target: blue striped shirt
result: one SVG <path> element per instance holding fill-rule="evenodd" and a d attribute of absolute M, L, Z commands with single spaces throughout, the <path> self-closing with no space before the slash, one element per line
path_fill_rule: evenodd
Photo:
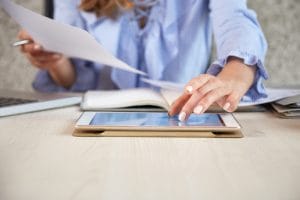
<path fill-rule="evenodd" d="M 269 78 L 263 65 L 267 47 L 266 41 L 254 11 L 248 9 L 246 0 L 159 0 L 152 7 L 147 16 L 146 26 L 140 29 L 135 11 L 124 12 L 116 21 L 103 17 L 97 18 L 94 13 L 90 13 L 77 9 L 81 0 L 67 0 L 61 1 L 55 0 L 55 20 L 81 28 L 89 32 L 100 43 L 114 55 L 128 64 L 147 73 L 151 79 L 185 83 L 197 75 L 205 73 L 216 75 L 226 63 L 228 57 L 233 56 L 243 59 L 245 64 L 257 66 L 255 81 L 245 96 L 254 100 L 266 95 L 262 81 Z M 87 61 L 72 58 L 77 76 L 76 81 L 69 90 L 55 84 L 47 72 L 43 70 L 39 71 L 33 84 L 35 89 L 46 92 L 59 91 L 82 91 L 100 89 L 119 89 L 150 86 L 142 82 L 139 75 Z M 211 62 L 212 40 L 213 34 L 217 51 L 217 59 Z"/>

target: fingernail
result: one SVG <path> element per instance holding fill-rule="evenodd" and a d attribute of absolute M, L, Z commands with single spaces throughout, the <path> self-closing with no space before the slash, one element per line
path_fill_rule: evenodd
<path fill-rule="evenodd" d="M 227 111 L 228 111 L 229 107 L 230 107 L 230 103 L 228 102 L 226 103 L 225 104 L 223 107 L 224 110 Z"/>
<path fill-rule="evenodd" d="M 199 105 L 195 107 L 194 112 L 194 113 L 199 114 L 202 112 L 203 108 L 203 106 Z"/>
<path fill-rule="evenodd" d="M 187 86 L 186 89 L 189 93 L 192 93 L 193 89 L 193 87 L 191 86 Z"/>
<path fill-rule="evenodd" d="M 179 121 L 185 121 L 186 115 L 186 113 L 185 112 L 181 112 L 178 117 Z"/>
<path fill-rule="evenodd" d="M 36 44 L 35 46 L 34 44 L 34 49 L 37 50 L 38 50 L 42 47 L 40 45 Z"/>

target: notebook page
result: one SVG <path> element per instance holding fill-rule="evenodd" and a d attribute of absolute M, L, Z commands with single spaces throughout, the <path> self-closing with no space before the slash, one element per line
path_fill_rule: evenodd
<path fill-rule="evenodd" d="M 94 110 L 114 108 L 123 108 L 133 106 L 140 106 L 149 105 L 161 107 L 167 110 L 168 106 L 163 97 L 157 92 L 151 89 L 145 88 L 139 88 L 135 89 L 116 90 L 104 91 L 88 91 L 84 96 L 81 106 L 82 110 Z"/>
<path fill-rule="evenodd" d="M 182 94 L 182 92 L 178 90 L 171 90 L 165 89 L 161 89 L 160 92 L 163 98 L 164 98 L 168 105 L 170 107 L 173 102 Z"/>

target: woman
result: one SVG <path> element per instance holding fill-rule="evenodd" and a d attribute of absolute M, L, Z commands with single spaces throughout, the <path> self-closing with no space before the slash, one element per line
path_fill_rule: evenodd
<path fill-rule="evenodd" d="M 65 23 L 85 29 L 116 56 L 130 65 L 147 73 L 150 79 L 171 81 L 181 83 L 188 83 L 183 93 L 173 104 L 168 113 L 172 116 L 180 112 L 179 119 L 183 121 L 193 112 L 199 114 L 204 113 L 211 104 L 216 103 L 228 112 L 234 111 L 242 97 L 254 100 L 265 95 L 262 82 L 267 76 L 263 63 L 267 47 L 263 34 L 257 21 L 255 13 L 247 8 L 245 0 L 133 0 L 70 0 L 60 1 L 56 0 L 55 5 L 55 19 Z M 141 82 L 138 75 L 116 69 L 111 69 L 100 64 L 69 58 L 56 53 L 44 51 L 41 46 L 33 42 L 21 48 L 33 65 L 41 69 L 38 74 L 33 84 L 34 88 L 41 91 L 85 91 L 91 89 L 120 89 L 136 87 L 148 87 L 146 83 Z M 217 47 L 218 59 L 209 66 L 213 31 Z M 19 33 L 19 39 L 32 39 L 24 30 Z"/>

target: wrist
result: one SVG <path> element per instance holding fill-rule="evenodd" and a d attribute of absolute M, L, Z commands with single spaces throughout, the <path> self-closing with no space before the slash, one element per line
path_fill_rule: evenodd
<path fill-rule="evenodd" d="M 48 66 L 47 69 L 50 73 L 59 73 L 64 68 L 67 66 L 68 68 L 69 63 L 69 59 L 64 56 L 61 56 L 61 58 L 52 63 L 50 63 L 52 64 Z"/>
<path fill-rule="evenodd" d="M 248 88 L 253 84 L 255 77 L 256 70 L 256 66 L 246 65 L 242 59 L 235 57 L 229 57 L 226 64 L 218 75 L 218 77 L 222 79 L 232 83 L 233 84 L 238 84 L 236 83 L 243 85 Z"/>
<path fill-rule="evenodd" d="M 63 57 L 56 62 L 55 61 L 54 65 L 48 68 L 48 71 L 52 78 L 57 84 L 67 88 L 71 87 L 75 81 L 76 77 L 76 75 L 74 67 L 70 60 L 66 57 L 63 56 Z"/>

